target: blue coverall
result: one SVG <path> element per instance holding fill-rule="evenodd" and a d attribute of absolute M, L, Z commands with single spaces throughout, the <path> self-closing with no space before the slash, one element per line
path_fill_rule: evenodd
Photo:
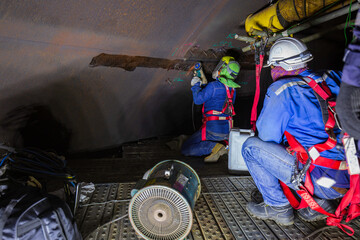
<path fill-rule="evenodd" d="M 200 156 L 209 155 L 214 147 L 217 143 L 224 140 L 228 140 L 229 133 L 230 129 L 230 124 L 228 120 L 214 120 L 206 122 L 206 141 L 202 141 L 202 136 L 201 129 L 196 132 L 188 139 L 184 143 L 181 150 L 182 154 L 186 156 Z M 193 99 L 195 104 L 198 105 L 204 104 L 204 113 L 205 113 L 211 110 L 215 110 L 221 112 L 224 106 L 227 96 L 226 89 L 224 84 L 217 80 L 207 84 L 204 88 L 200 86 L 200 83 L 196 83 L 191 89 L 193 94 Z M 233 103 L 235 102 L 236 92 L 234 88 Z M 225 117 L 229 115 L 223 114 L 218 115 L 212 115 L 215 116 Z M 233 88 L 229 88 L 230 93 Z"/>
<path fill-rule="evenodd" d="M 279 179 L 293 189 L 290 180 L 294 170 L 295 162 L 295 157 L 286 152 L 287 142 L 283 132 L 287 131 L 295 137 L 302 146 L 308 148 L 316 144 L 325 142 L 328 138 L 323 121 L 320 105 L 311 87 L 298 77 L 295 76 L 291 78 L 281 79 L 273 83 L 269 88 L 266 95 L 262 111 L 257 122 L 257 127 L 259 134 L 259 138 L 249 138 L 243 145 L 242 153 L 248 168 L 258 188 L 262 194 L 266 203 L 272 206 L 283 206 L 289 204 L 280 186 Z M 326 188 L 317 184 L 316 181 L 322 177 L 326 177 L 335 181 L 334 187 L 349 188 L 349 176 L 347 170 L 342 171 L 319 167 L 315 167 L 310 176 L 315 187 L 315 195 L 321 198 L 330 199 L 341 197 L 333 188 Z M 341 77 L 341 73 L 332 71 L 327 73 L 329 77 L 325 80 L 333 94 L 337 95 L 339 91 L 339 85 Z M 336 160 L 344 160 L 345 158 L 343 151 L 336 148 L 319 153 L 321 156 Z M 309 76 L 315 80 L 319 80 L 321 75 L 312 75 L 313 72 L 308 70 L 300 74 L 302 76 Z M 339 141 L 340 129 L 334 129 Z"/>

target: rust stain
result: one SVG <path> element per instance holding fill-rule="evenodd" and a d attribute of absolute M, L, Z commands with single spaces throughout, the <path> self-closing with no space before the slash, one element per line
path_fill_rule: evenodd
<path fill-rule="evenodd" d="M 185 60 L 181 59 L 172 59 L 158 58 L 143 56 L 116 55 L 102 53 L 92 58 L 92 59 L 89 65 L 91 67 L 103 66 L 112 67 L 116 67 L 121 68 L 127 71 L 134 71 L 136 67 L 155 68 L 160 68 L 168 70 L 174 70 L 187 71 L 187 76 L 191 72 L 196 62 L 203 62 L 203 68 L 205 72 L 211 72 L 217 63 L 218 59 L 219 59 L 227 53 L 225 52 L 214 56 L 214 58 L 205 58 L 189 59 Z M 249 60 L 250 55 L 246 57 L 242 57 L 242 59 L 247 61 L 238 61 L 243 69 L 254 69 L 253 61 Z"/>
<path fill-rule="evenodd" d="M 161 68 L 169 70 L 171 69 L 182 70 L 188 70 L 194 63 L 194 61 L 186 61 L 179 59 L 172 60 L 160 58 L 157 58 L 142 56 L 114 55 L 102 53 L 92 59 L 89 65 L 92 67 L 100 66 L 117 67 L 125 69 L 127 71 L 135 71 L 136 67 L 157 68 Z"/>

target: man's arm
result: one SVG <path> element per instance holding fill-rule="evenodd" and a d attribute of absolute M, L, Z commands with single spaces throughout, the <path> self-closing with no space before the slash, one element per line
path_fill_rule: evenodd
<path fill-rule="evenodd" d="M 284 132 L 286 128 L 291 117 L 290 108 L 290 99 L 286 99 L 287 92 L 285 93 L 283 92 L 277 95 L 270 89 L 269 89 L 265 97 L 264 104 L 263 108 L 256 124 L 259 134 L 259 138 L 264 141 L 268 141 L 278 143 L 282 142 Z"/>
<path fill-rule="evenodd" d="M 196 83 L 191 89 L 192 90 L 194 103 L 197 105 L 200 105 L 204 103 L 212 97 L 213 93 L 213 88 L 212 84 L 208 84 L 203 88 L 201 88 L 200 83 Z"/>

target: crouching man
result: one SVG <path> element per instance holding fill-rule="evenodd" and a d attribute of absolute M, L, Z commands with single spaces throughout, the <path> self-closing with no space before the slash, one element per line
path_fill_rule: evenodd
<path fill-rule="evenodd" d="M 258 136 L 250 138 L 243 144 L 242 153 L 250 173 L 265 201 L 259 204 L 252 202 L 247 203 L 247 211 L 253 216 L 264 220 L 271 219 L 282 225 L 290 225 L 294 223 L 294 216 L 293 209 L 283 191 L 280 182 L 294 190 L 299 190 L 300 185 L 305 186 L 308 191 L 315 201 L 327 212 L 332 212 L 336 209 L 330 200 L 343 197 L 349 186 L 349 177 L 345 164 L 344 152 L 336 147 L 339 140 L 340 131 L 336 124 L 333 113 L 335 102 L 335 98 L 339 91 L 341 73 L 330 71 L 319 74 L 307 68 L 307 62 L 312 61 L 312 56 L 304 43 L 294 38 L 286 37 L 276 41 L 270 50 L 268 63 L 271 67 L 271 74 L 274 82 L 267 91 L 262 111 L 257 122 Z M 304 221 L 314 221 L 328 217 L 307 207 L 299 210 L 298 214 Z"/>

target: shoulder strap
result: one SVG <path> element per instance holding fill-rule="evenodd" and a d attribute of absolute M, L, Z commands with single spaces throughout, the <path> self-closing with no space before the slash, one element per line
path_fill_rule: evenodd
<path fill-rule="evenodd" d="M 302 77 L 302 78 L 314 91 L 316 97 L 320 105 L 324 124 L 328 129 L 339 128 L 341 129 L 339 125 L 339 121 L 337 120 L 337 116 L 335 110 L 336 102 L 336 98 L 332 93 L 325 80 L 321 77 L 322 81 L 318 83 L 312 78 L 308 76 L 309 77 Z"/>
<path fill-rule="evenodd" d="M 230 93 L 229 87 L 225 85 L 227 97 L 226 98 L 223 106 L 222 113 L 225 113 L 228 108 L 230 108 L 230 114 L 228 115 L 233 116 L 235 115 L 235 112 L 233 104 L 234 89 L 233 87 Z"/>
<path fill-rule="evenodd" d="M 27 194 L 25 194 L 20 197 L 21 198 L 16 199 L 12 199 L 2 214 L 0 219 L 0 239 L 2 239 L 3 235 L 3 231 L 8 218 L 11 214 L 14 208 L 26 195 Z"/>

